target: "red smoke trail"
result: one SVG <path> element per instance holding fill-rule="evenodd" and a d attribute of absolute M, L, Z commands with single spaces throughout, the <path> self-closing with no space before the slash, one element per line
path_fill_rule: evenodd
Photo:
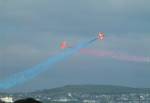
<path fill-rule="evenodd" d="M 103 57 L 110 57 L 114 59 L 126 61 L 135 62 L 150 62 L 150 57 L 138 56 L 133 56 L 126 54 L 122 53 L 118 53 L 110 51 L 95 50 L 87 49 L 83 49 L 79 52 L 82 54 L 85 54 L 90 56 Z"/>

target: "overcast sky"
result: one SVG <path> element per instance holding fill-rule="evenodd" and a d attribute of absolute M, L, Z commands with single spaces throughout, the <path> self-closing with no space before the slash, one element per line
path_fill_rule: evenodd
<path fill-rule="evenodd" d="M 54 55 L 60 52 L 65 52 L 62 50 L 60 50 L 59 46 L 60 42 L 64 40 L 68 41 L 70 45 L 76 45 L 81 42 L 89 40 L 95 37 L 99 31 L 104 31 L 106 36 L 104 42 L 97 41 L 88 47 L 88 49 L 93 50 L 113 51 L 113 52 L 139 56 L 150 57 L 150 10 L 150 0 L 0 0 L 0 71 L 0 79 L 6 78 L 10 75 L 29 68 L 47 59 L 49 55 Z M 61 62 L 51 68 L 46 72 L 28 82 L 22 86 L 16 87 L 12 89 L 16 91 L 25 90 L 34 90 L 38 89 L 51 88 L 61 86 L 69 84 L 105 84 L 120 85 L 136 87 L 150 87 L 150 81 L 149 83 L 150 73 L 150 63 L 145 63 L 122 61 L 114 59 L 107 57 L 99 57 L 86 55 L 78 53 L 72 57 Z"/>

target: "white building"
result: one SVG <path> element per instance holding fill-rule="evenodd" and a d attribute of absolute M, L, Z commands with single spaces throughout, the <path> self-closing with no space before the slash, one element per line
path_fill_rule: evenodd
<path fill-rule="evenodd" d="M 61 98 L 57 99 L 51 101 L 60 102 L 66 102 L 70 101 L 70 99 L 64 98 Z"/>
<path fill-rule="evenodd" d="M 94 100 L 83 100 L 83 103 L 96 103 L 96 101 Z"/>
<path fill-rule="evenodd" d="M 13 98 L 11 97 L 1 97 L 0 100 L 7 103 L 13 103 Z"/>
<path fill-rule="evenodd" d="M 76 99 L 72 99 L 65 97 L 59 97 L 61 98 L 54 99 L 51 101 L 60 102 L 66 102 L 75 101 L 79 101 Z"/>

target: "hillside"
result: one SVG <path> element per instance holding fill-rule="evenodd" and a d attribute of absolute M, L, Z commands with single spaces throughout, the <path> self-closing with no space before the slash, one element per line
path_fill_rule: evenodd
<path fill-rule="evenodd" d="M 81 94 L 92 94 L 90 95 L 95 94 L 121 94 L 136 93 L 150 93 L 150 89 L 146 88 L 148 89 L 144 88 L 135 88 L 120 86 L 104 85 L 68 85 L 66 86 L 57 88 L 44 90 L 33 92 L 31 93 L 32 95 L 37 94 L 35 95 L 40 94 L 53 96 L 60 95 L 66 95 L 68 93 Z"/>

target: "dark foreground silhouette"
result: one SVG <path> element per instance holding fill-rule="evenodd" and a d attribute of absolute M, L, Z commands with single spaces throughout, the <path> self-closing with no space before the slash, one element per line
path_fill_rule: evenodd
<path fill-rule="evenodd" d="M 14 102 L 15 103 L 43 103 L 32 98 L 27 98 L 25 99 L 21 99 Z"/>
<path fill-rule="evenodd" d="M 6 103 L 4 102 L 0 100 L 0 103 Z"/>

